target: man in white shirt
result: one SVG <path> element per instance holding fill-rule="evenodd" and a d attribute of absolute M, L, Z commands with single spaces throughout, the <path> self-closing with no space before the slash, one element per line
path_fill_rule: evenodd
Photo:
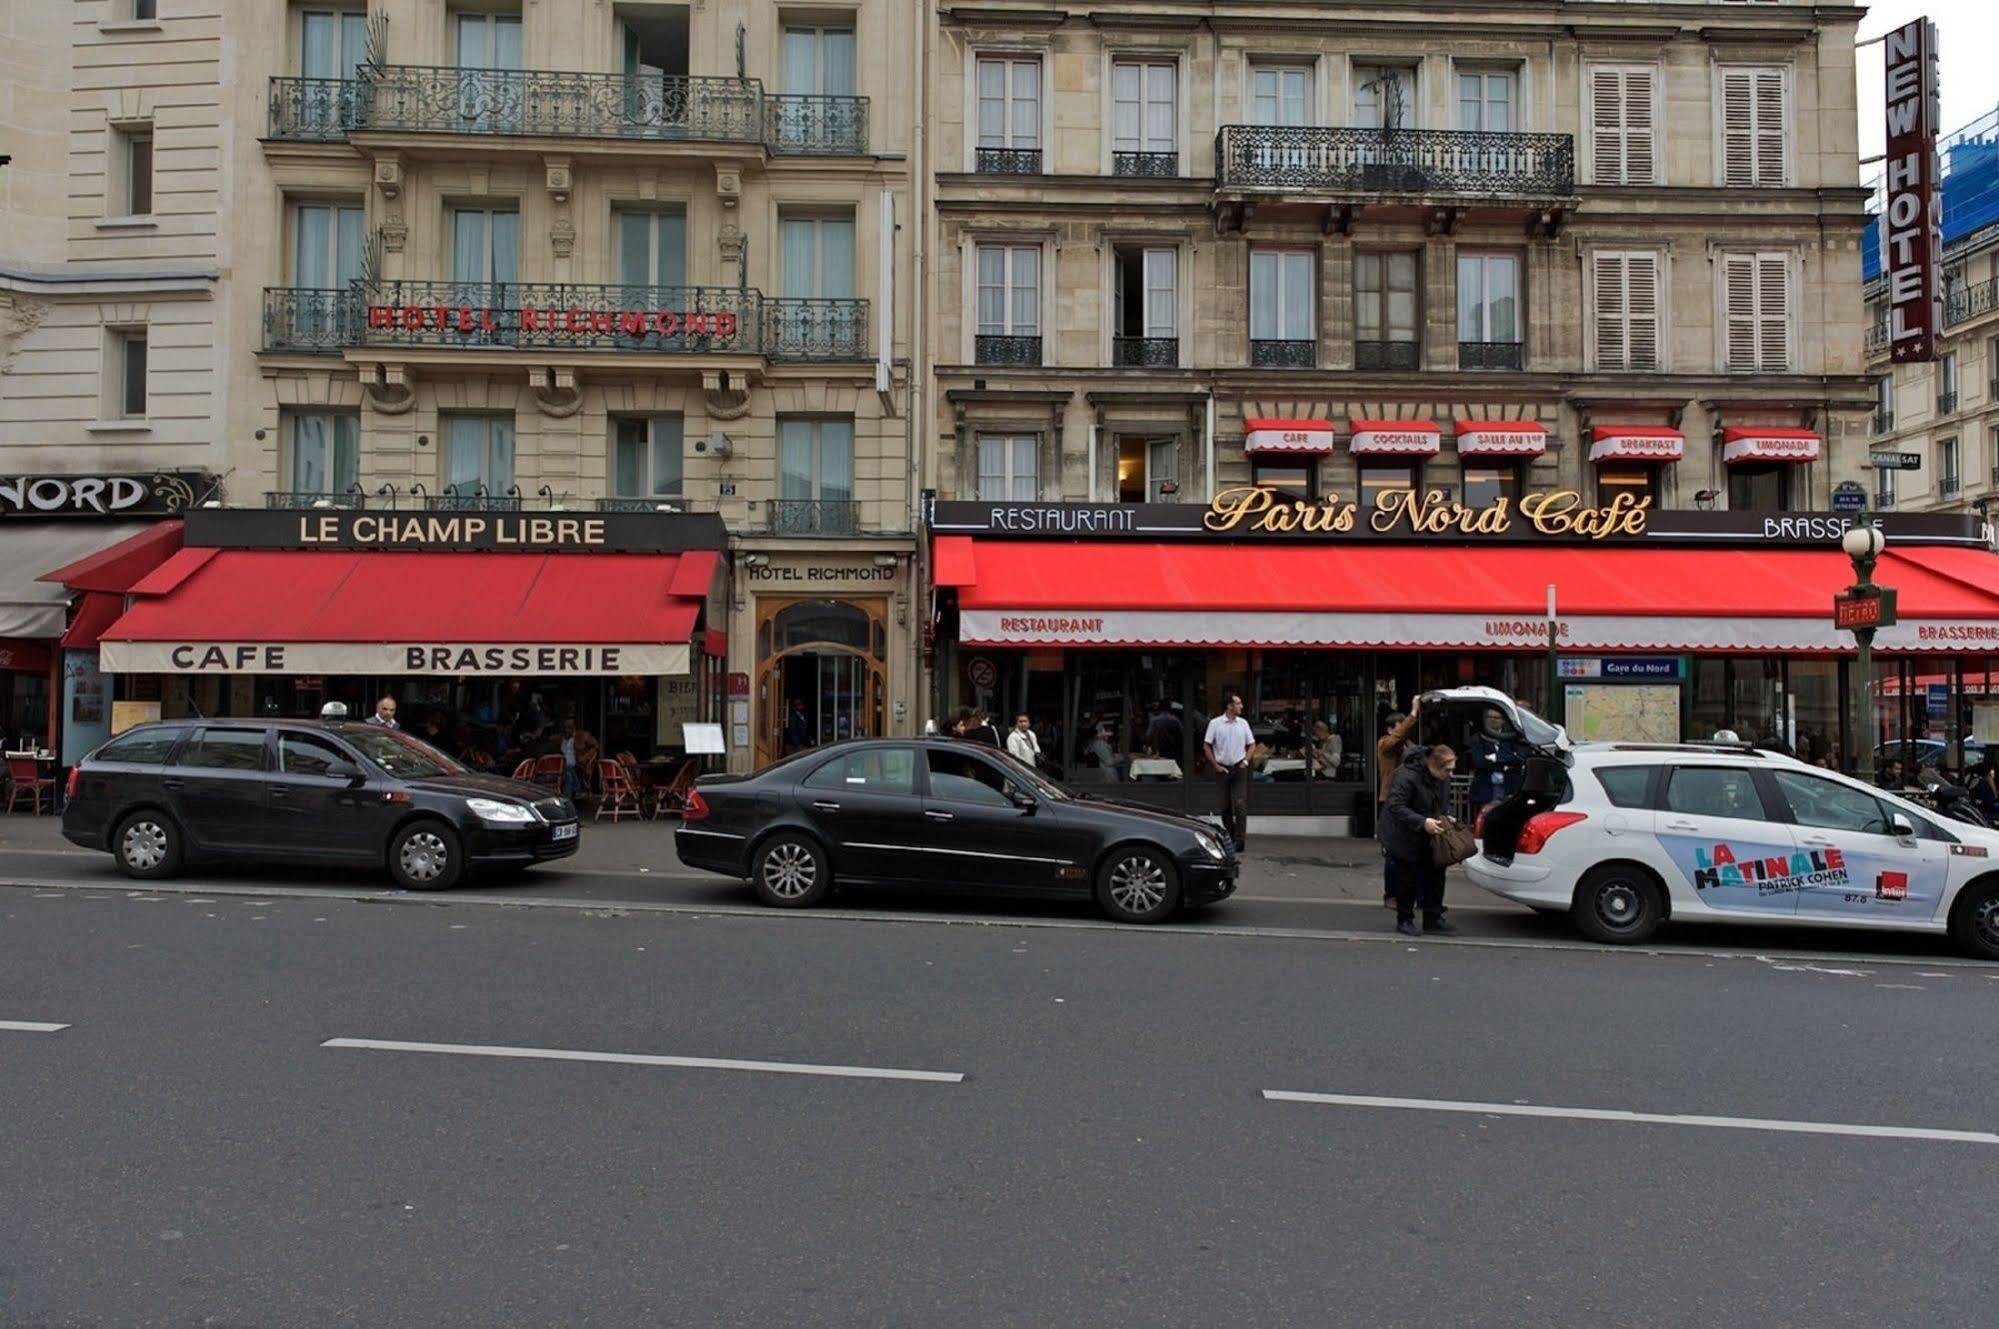
<path fill-rule="evenodd" d="M 367 723 L 390 729 L 400 729 L 401 727 L 396 717 L 397 705 L 396 700 L 390 696 L 383 696 L 378 701 L 375 711 L 369 718 Z"/>
<path fill-rule="evenodd" d="M 1220 809 L 1224 830 L 1239 853 L 1245 846 L 1251 751 L 1254 745 L 1254 734 L 1249 722 L 1242 717 L 1243 702 L 1240 694 L 1228 693 L 1224 713 L 1210 721 L 1204 739 L 1204 755 L 1216 774 L 1220 793 Z"/>
<path fill-rule="evenodd" d="M 1006 748 L 1013 757 L 1029 767 L 1038 769 L 1041 749 L 1028 715 L 1023 713 L 1016 717 L 1015 726 L 1006 737 Z"/>

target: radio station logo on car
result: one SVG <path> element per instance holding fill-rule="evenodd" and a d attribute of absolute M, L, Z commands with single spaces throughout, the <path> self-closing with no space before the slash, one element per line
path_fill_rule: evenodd
<path fill-rule="evenodd" d="M 1708 847 L 1695 847 L 1694 883 L 1697 890 L 1754 887 L 1759 895 L 1775 894 L 1815 887 L 1843 887 L 1849 879 L 1843 851 L 1834 848 L 1769 855 L 1739 855 L 1725 842 Z"/>
<path fill-rule="evenodd" d="M 1902 901 L 1907 899 L 1909 881 L 1908 873 L 1900 871 L 1882 871 L 1876 876 L 1875 898 L 1890 901 Z"/>

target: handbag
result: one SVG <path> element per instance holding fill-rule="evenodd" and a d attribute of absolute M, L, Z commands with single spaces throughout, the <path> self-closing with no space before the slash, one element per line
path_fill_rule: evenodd
<path fill-rule="evenodd" d="M 1454 819 L 1447 819 L 1443 830 L 1431 839 L 1431 853 L 1433 865 L 1439 868 L 1445 868 L 1468 859 L 1477 852 L 1477 844 L 1472 829 Z"/>

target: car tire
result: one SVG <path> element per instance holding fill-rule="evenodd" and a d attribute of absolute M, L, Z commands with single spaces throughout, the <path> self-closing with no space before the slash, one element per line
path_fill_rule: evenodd
<path fill-rule="evenodd" d="M 1952 910 L 1949 927 L 1951 939 L 1962 953 L 1973 958 L 1999 961 L 1999 882 L 1987 881 L 1975 884 L 1959 898 Z"/>
<path fill-rule="evenodd" d="M 1570 915 L 1577 927 L 1589 940 L 1611 944 L 1630 944 L 1644 941 L 1656 932 L 1665 915 L 1659 887 L 1646 872 L 1632 864 L 1605 864 L 1589 871 L 1577 886 Z"/>
<path fill-rule="evenodd" d="M 112 837 L 111 848 L 120 868 L 127 876 L 144 880 L 155 880 L 174 876 L 179 870 L 183 859 L 182 838 L 178 826 L 162 812 L 146 809 L 128 816 L 119 824 Z"/>
<path fill-rule="evenodd" d="M 758 898 L 765 905 L 786 908 L 808 908 L 822 903 L 831 890 L 832 877 L 829 860 L 823 849 L 814 840 L 802 835 L 781 832 L 762 843 L 753 857 L 750 881 Z"/>
<path fill-rule="evenodd" d="M 1175 914 L 1181 903 L 1181 889 L 1177 869 L 1167 856 L 1155 848 L 1142 845 L 1126 845 L 1115 848 L 1099 867 L 1096 895 L 1101 909 L 1115 921 L 1138 924 L 1157 923 Z"/>
<path fill-rule="evenodd" d="M 400 888 L 415 891 L 439 891 L 454 887 L 463 874 L 465 866 L 462 840 L 456 831 L 439 820 L 421 820 L 404 827 L 391 838 L 387 858 L 390 874 Z"/>

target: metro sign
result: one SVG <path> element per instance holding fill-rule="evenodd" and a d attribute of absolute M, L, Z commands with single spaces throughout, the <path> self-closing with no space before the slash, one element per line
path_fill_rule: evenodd
<path fill-rule="evenodd" d="M 1894 626 L 1896 622 L 1896 591 L 1888 588 L 1878 588 L 1871 593 L 1861 594 L 1848 592 L 1836 595 L 1834 601 L 1834 626 L 1839 630 L 1875 629 Z"/>

